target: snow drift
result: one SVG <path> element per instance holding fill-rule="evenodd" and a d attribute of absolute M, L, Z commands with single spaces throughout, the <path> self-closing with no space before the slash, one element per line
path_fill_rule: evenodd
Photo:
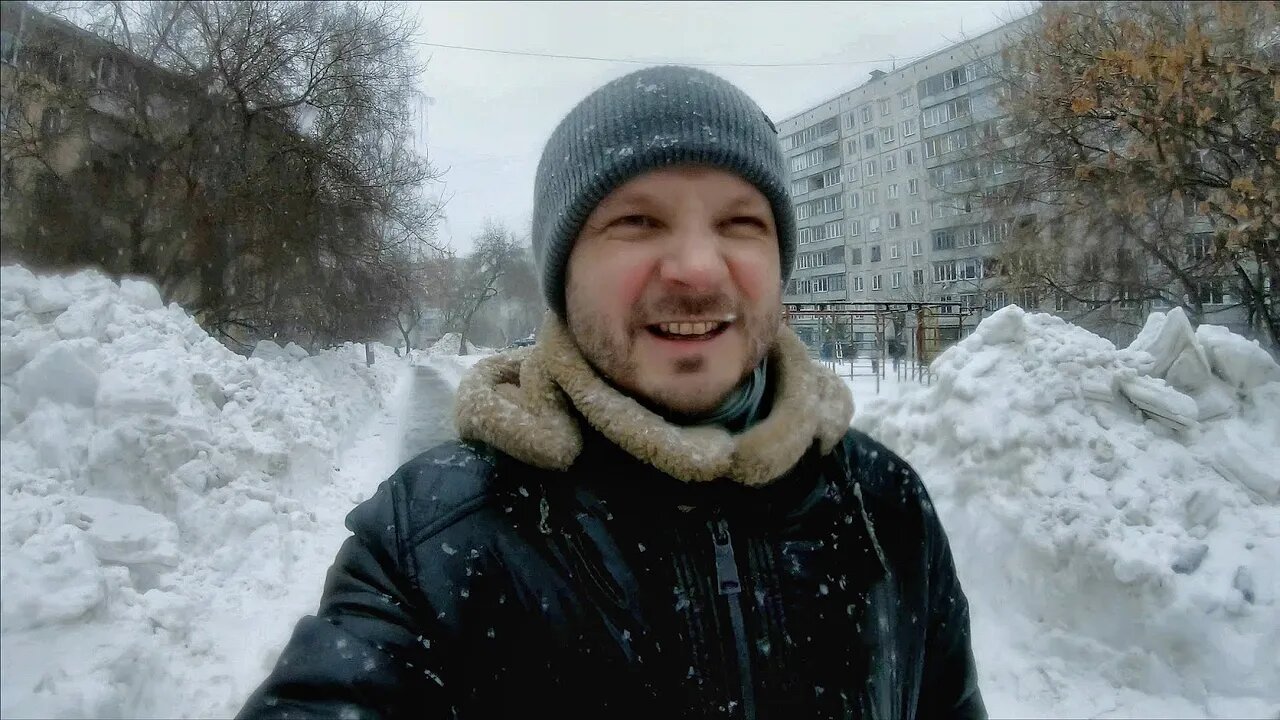
<path fill-rule="evenodd" d="M 154 285 L 87 271 L 64 277 L 34 275 L 19 266 L 0 269 L 0 492 L 3 660 L 3 716 L 67 717 L 229 715 L 263 673 L 262 636 L 279 645 L 297 617 L 261 617 L 263 598 L 286 596 L 292 583 L 306 583 L 305 594 L 313 600 L 332 554 L 320 560 L 308 547 L 317 524 L 312 501 L 334 475 L 335 459 L 356 428 L 385 401 L 405 367 L 388 347 L 377 348 L 378 362 L 366 368 L 364 346 L 347 346 L 307 357 L 303 349 L 261 346 L 251 359 L 237 355 L 209 336 L 177 305 L 164 306 Z"/>
<path fill-rule="evenodd" d="M 1151 316 L 1139 337 L 1125 350 L 1050 315 L 1030 314 L 1011 306 L 996 313 L 934 362 L 936 382 L 888 401 L 868 400 L 854 423 L 909 459 L 926 480 L 951 538 L 974 615 L 976 651 L 993 716 L 1038 713 L 1081 716 L 1114 710 L 1145 715 L 1275 715 L 1280 696 L 1280 520 L 1280 368 L 1261 347 L 1220 327 L 1202 326 L 1193 332 L 1181 310 Z M 1093 685 L 1072 674 L 1081 667 L 1097 678 Z"/>

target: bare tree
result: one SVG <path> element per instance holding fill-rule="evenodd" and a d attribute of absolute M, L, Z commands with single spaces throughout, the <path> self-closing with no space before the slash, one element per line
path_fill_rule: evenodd
<path fill-rule="evenodd" d="M 314 343 L 368 339 L 393 323 L 395 289 L 404 287 L 400 262 L 413 247 L 432 247 L 442 206 L 423 195 L 420 189 L 439 174 L 410 150 L 410 107 L 422 69 L 411 45 L 416 29 L 409 10 L 396 5 L 255 0 L 210 3 L 109 1 L 84 4 L 77 18 L 107 40 L 52 91 L 46 84 L 29 87 L 31 99 L 57 103 L 88 138 L 87 162 L 67 168 L 57 162 L 62 147 L 49 128 L 27 123 L 30 132 L 5 135 L 5 156 L 22 156 L 44 176 L 47 218 L 66 217 L 60 248 L 47 242 L 50 222 L 30 223 L 25 238 L 6 238 L 6 247 L 37 264 L 58 265 L 92 262 L 113 273 L 145 274 L 157 279 L 167 297 L 190 308 L 206 327 L 235 342 L 282 334 Z"/>
<path fill-rule="evenodd" d="M 1274 299 L 1280 284 L 1280 95 L 1276 91 L 1280 68 L 1280 7 L 1274 2 L 1124 2 L 1048 4 L 1008 52 L 1000 68 L 1008 121 L 979 148 L 979 162 L 1013 164 L 1021 181 L 1007 184 L 994 200 L 1011 219 L 1030 206 L 1046 210 L 1050 220 L 1015 227 L 1003 258 L 1004 269 L 1015 281 L 1043 289 L 1088 313 L 1151 302 L 1184 307 L 1197 322 L 1204 318 L 1204 305 L 1233 285 L 1252 327 L 1273 344 L 1280 343 L 1280 306 Z"/>
<path fill-rule="evenodd" d="M 446 311 L 446 327 L 461 335 L 460 354 L 465 354 L 473 324 L 481 308 L 499 294 L 500 282 L 514 264 L 519 261 L 522 249 L 512 233 L 497 222 L 489 221 L 475 241 L 474 251 L 467 257 L 451 264 L 455 271 L 451 281 Z"/>

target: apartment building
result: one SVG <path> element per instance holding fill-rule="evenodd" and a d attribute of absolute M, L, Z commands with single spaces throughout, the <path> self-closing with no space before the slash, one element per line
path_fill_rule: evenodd
<path fill-rule="evenodd" d="M 998 163 L 977 161 L 967 148 L 999 133 L 999 106 L 990 63 L 1000 61 L 1000 49 L 1018 26 L 1014 22 L 886 73 L 877 70 L 860 86 L 818 106 L 782 121 L 778 127 L 791 174 L 791 190 L 799 228 L 796 268 L 783 297 L 786 302 L 816 303 L 838 301 L 947 301 L 993 310 L 1013 300 L 1036 306 L 1039 298 L 1012 298 L 983 281 L 993 276 L 992 258 L 1012 221 L 996 221 L 972 199 L 1002 180 L 1005 169 Z"/>

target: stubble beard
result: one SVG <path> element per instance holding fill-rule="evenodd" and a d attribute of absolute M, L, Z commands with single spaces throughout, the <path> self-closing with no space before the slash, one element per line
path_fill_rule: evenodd
<path fill-rule="evenodd" d="M 752 312 L 734 303 L 724 294 L 666 296 L 652 302 L 643 302 L 634 307 L 622 330 L 614 330 L 602 314 L 569 298 L 568 325 L 570 333 L 585 358 L 607 382 L 656 409 L 678 415 L 695 415 L 713 411 L 763 361 L 776 340 L 782 321 L 782 303 L 770 304 L 767 309 Z M 636 340 L 647 324 L 663 317 L 736 316 L 735 331 L 744 334 L 748 345 L 745 361 L 733 383 L 712 395 L 691 393 L 660 382 L 652 387 L 641 387 L 639 366 L 635 351 Z M 677 360 L 671 370 L 676 374 L 692 374 L 702 371 L 708 363 L 716 363 L 718 358 L 703 355 Z M 665 369 L 658 369 L 659 376 L 666 374 Z"/>

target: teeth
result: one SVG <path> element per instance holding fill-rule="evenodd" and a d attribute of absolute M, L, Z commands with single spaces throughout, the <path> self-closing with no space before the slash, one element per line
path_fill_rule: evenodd
<path fill-rule="evenodd" d="M 703 335 L 713 330 L 719 324 L 714 322 L 682 322 L 680 323 L 659 323 L 658 326 L 661 331 L 667 334 L 689 336 L 696 336 Z"/>

